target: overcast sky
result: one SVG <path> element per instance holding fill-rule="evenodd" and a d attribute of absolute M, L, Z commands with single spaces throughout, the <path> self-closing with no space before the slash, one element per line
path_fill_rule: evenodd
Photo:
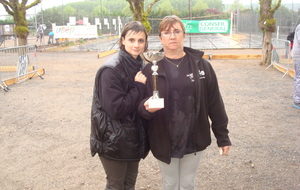
<path fill-rule="evenodd" d="M 43 9 L 46 8 L 48 8 L 59 5 L 66 4 L 73 2 L 78 2 L 83 1 L 85 0 L 42 0 L 42 5 Z M 246 4 L 251 4 L 251 1 L 254 5 L 254 3 L 258 3 L 260 1 L 258 0 L 240 0 L 241 3 Z M 295 3 L 300 0 L 282 0 L 282 4 L 290 3 L 294 2 Z M 222 0 L 223 4 L 230 4 L 234 3 L 234 0 Z"/>
<path fill-rule="evenodd" d="M 42 0 L 42 3 L 28 10 L 27 9 L 27 14 L 34 14 L 36 10 L 36 12 L 37 12 L 41 10 L 41 8 L 44 9 L 50 8 L 56 6 L 57 6 L 74 2 L 80 2 L 85 0 Z M 0 6 L 0 16 L 7 15 L 6 11 L 5 10 L 2 5 L 1 3 Z M 29 0 L 29 2 L 33 2 L 33 0 Z"/>
<path fill-rule="evenodd" d="M 27 11 L 27 14 L 35 14 L 35 12 L 39 12 L 41 9 L 45 9 L 50 8 L 56 6 L 67 4 L 73 2 L 80 2 L 85 0 L 42 0 L 42 3 L 34 7 Z M 260 1 L 258 0 L 240 0 L 241 3 L 246 4 L 257 3 Z M 7 15 L 7 14 L 2 5 L 1 3 L 0 8 L 0 19 L 3 19 L 2 15 Z M 300 0 L 282 0 L 282 4 L 293 3 L 293 2 L 296 3 Z M 223 4 L 231 4 L 235 1 L 233 0 L 222 0 L 223 2 Z M 34 0 L 29 0 L 30 3 L 30 1 L 32 2 Z"/>
<path fill-rule="evenodd" d="M 240 3 L 245 4 L 251 4 L 251 2 L 253 3 L 257 3 L 260 1 L 258 0 L 240 0 Z M 296 3 L 298 3 L 296 2 L 300 0 L 282 0 L 282 4 L 293 3 L 293 2 Z M 230 4 L 234 3 L 234 0 L 222 0 L 223 4 Z"/>

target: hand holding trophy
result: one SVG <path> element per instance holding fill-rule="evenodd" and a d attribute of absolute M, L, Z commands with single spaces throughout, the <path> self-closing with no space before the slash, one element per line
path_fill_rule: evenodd
<path fill-rule="evenodd" d="M 163 58 L 164 54 L 163 52 L 146 52 L 148 53 L 144 53 L 144 55 L 145 59 L 152 63 L 151 70 L 153 71 L 152 75 L 153 85 L 153 95 L 151 99 L 149 99 L 149 108 L 163 108 L 164 106 L 164 99 L 159 97 L 159 92 L 157 88 L 157 80 L 158 72 L 157 74 L 158 68 L 157 61 L 161 60 Z"/>

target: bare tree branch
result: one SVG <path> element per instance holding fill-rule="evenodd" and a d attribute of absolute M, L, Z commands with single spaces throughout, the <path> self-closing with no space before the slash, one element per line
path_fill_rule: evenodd
<path fill-rule="evenodd" d="M 155 6 L 153 5 L 159 1 L 160 0 L 153 0 L 153 2 L 149 4 L 147 9 L 146 13 L 149 15 L 151 11 L 153 6 Z"/>
<path fill-rule="evenodd" d="M 33 2 L 26 6 L 26 5 L 28 2 L 28 0 L 0 0 L 0 4 L 2 4 L 8 14 L 12 15 L 14 19 L 15 27 L 15 32 L 18 38 L 19 44 L 20 45 L 26 45 L 27 43 L 27 38 L 29 34 L 28 25 L 26 18 L 26 10 L 40 3 L 41 3 L 42 0 L 34 0 L 34 2 Z"/>
<path fill-rule="evenodd" d="M 154 4 L 160 0 L 153 0 L 152 3 L 149 4 L 147 9 L 145 13 L 144 6 L 144 0 L 125 0 L 129 3 L 130 9 L 133 14 L 134 20 L 138 20 L 138 21 L 142 22 L 148 32 L 152 31 L 151 30 L 151 27 L 149 21 L 148 22 L 148 17 Z"/>
<path fill-rule="evenodd" d="M 13 10 L 12 12 L 13 8 L 13 5 L 9 2 L 5 0 L 0 0 L 0 4 L 2 4 L 7 13 L 13 16 Z"/>
<path fill-rule="evenodd" d="M 275 13 L 281 5 L 281 1 L 283 0 L 279 0 L 274 8 L 270 10 L 270 12 Z"/>

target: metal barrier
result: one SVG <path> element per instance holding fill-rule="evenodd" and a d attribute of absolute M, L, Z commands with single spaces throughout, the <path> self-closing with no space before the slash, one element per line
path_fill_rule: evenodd
<path fill-rule="evenodd" d="M 0 86 L 4 91 L 8 91 L 9 90 L 8 85 L 15 83 L 21 82 L 31 78 L 35 75 L 38 75 L 42 80 L 43 78 L 41 75 L 38 71 L 37 66 L 36 51 L 37 47 L 34 45 L 29 45 L 25 46 L 21 46 L 9 48 L 0 49 Z"/>
<path fill-rule="evenodd" d="M 266 70 L 272 66 L 279 70 L 283 72 L 284 74 L 282 77 L 282 78 L 286 76 L 292 69 L 290 69 L 291 57 L 291 45 L 290 41 L 286 40 L 277 39 L 273 38 L 272 41 L 272 48 L 271 63 L 266 69 Z"/>

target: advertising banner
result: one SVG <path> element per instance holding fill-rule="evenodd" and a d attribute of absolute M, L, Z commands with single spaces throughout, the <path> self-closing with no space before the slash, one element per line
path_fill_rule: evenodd
<path fill-rule="evenodd" d="M 183 24 L 184 23 L 186 31 L 186 33 L 230 33 L 230 20 L 202 20 L 198 21 L 194 20 L 182 20 Z"/>
<path fill-rule="evenodd" d="M 75 26 L 54 26 L 53 29 L 54 34 L 54 38 L 96 38 L 98 37 L 97 30 L 97 26 L 95 25 L 79 25 Z"/>

